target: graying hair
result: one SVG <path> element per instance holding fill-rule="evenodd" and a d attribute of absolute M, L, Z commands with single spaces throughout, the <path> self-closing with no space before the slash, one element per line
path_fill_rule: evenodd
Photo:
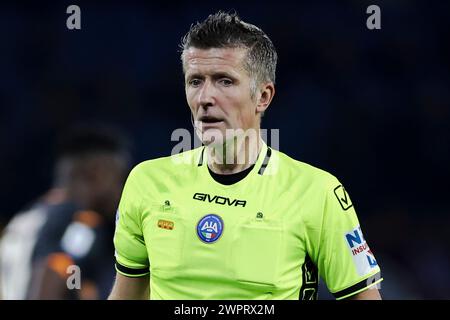
<path fill-rule="evenodd" d="M 193 24 L 187 34 L 183 37 L 180 45 L 181 53 L 181 59 L 184 67 L 184 54 L 186 50 L 192 47 L 201 49 L 220 48 L 245 48 L 247 51 L 247 56 L 244 62 L 244 68 L 249 74 L 252 80 L 250 85 L 252 97 L 256 94 L 257 86 L 263 83 L 270 82 L 275 83 L 277 56 L 276 50 L 270 38 L 259 28 L 254 25 L 242 21 L 236 13 L 227 13 L 220 11 L 216 13 L 208 16 L 204 21 Z"/>

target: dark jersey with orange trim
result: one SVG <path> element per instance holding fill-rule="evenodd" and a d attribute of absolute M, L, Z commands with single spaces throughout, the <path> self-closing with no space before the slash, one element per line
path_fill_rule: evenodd
<path fill-rule="evenodd" d="M 93 211 L 85 211 L 70 203 L 64 203 L 51 209 L 47 220 L 39 234 L 33 255 L 33 264 L 44 263 L 69 283 L 74 285 L 68 285 L 66 299 L 105 299 L 109 294 L 114 278 L 115 271 L 112 266 L 114 251 L 111 241 L 114 231 L 114 224 L 105 220 L 101 215 Z M 75 284 L 79 281 L 80 285 Z"/>

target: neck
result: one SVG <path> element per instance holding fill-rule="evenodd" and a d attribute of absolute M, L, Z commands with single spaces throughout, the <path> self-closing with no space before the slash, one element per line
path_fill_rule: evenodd
<path fill-rule="evenodd" d="M 221 174 L 231 174 L 243 171 L 255 163 L 261 150 L 263 142 L 259 134 L 254 137 L 246 137 L 242 139 L 235 137 L 219 145 L 211 145 L 207 146 L 206 151 L 208 154 L 208 166 L 214 173 Z"/>

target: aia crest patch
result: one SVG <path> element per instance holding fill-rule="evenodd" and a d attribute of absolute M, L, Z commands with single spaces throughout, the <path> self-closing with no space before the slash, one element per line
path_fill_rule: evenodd
<path fill-rule="evenodd" d="M 208 243 L 212 243 L 217 241 L 220 237 L 222 235 L 224 226 L 223 221 L 218 215 L 212 214 L 208 214 L 200 219 L 197 225 L 197 234 L 201 241 Z"/>
<path fill-rule="evenodd" d="M 348 194 L 345 189 L 341 184 L 334 189 L 334 192 L 343 210 L 345 211 L 352 207 L 353 205 Z"/>

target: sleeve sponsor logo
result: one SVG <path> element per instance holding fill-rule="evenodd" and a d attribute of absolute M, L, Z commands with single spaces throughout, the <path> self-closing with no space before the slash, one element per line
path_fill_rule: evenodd
<path fill-rule="evenodd" d="M 376 260 L 366 241 L 363 236 L 360 226 L 359 226 L 349 232 L 345 233 L 345 240 L 347 244 L 355 265 L 357 271 L 360 276 L 365 275 L 369 273 L 378 265 Z"/>
<path fill-rule="evenodd" d="M 341 184 L 334 189 L 334 193 L 338 200 L 343 210 L 345 211 L 351 208 L 353 205 L 348 194 L 345 189 Z"/>

